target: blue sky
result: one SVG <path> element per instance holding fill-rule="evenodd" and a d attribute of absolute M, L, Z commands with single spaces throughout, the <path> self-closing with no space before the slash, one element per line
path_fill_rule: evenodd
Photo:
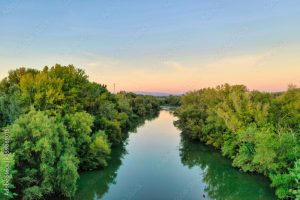
<path fill-rule="evenodd" d="M 174 1 L 168 0 L 140 1 L 78 1 L 74 0 L 52 1 L 30 1 L 12 0 L 0 2 L 0 78 L 6 77 L 8 69 L 13 69 L 21 66 L 39 68 L 57 63 L 66 64 L 73 64 L 86 70 L 92 80 L 102 83 L 107 84 L 109 88 L 116 82 L 118 90 L 139 90 L 173 92 L 182 92 L 198 88 L 217 85 L 226 82 L 247 84 L 251 89 L 272 90 L 284 90 L 289 83 L 299 84 L 300 74 L 300 1 L 278 1 L 232 1 L 219 0 L 211 1 Z"/>

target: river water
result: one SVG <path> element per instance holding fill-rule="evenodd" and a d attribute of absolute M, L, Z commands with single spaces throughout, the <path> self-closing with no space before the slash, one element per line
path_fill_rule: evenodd
<path fill-rule="evenodd" d="M 223 157 L 220 152 L 199 143 L 189 141 L 182 138 L 178 129 L 174 127 L 173 122 L 176 118 L 168 111 L 162 110 L 158 117 L 137 128 L 136 132 L 130 133 L 125 145 L 114 149 L 112 154 L 112 158 L 108 166 L 103 170 L 82 173 L 79 181 L 78 190 L 75 199 L 82 200 L 95 200 L 99 199 L 112 200 L 194 200 L 205 199 L 228 200 L 266 200 L 275 199 L 274 192 L 269 186 L 270 182 L 264 177 L 259 175 L 243 173 L 231 166 L 231 161 Z"/>

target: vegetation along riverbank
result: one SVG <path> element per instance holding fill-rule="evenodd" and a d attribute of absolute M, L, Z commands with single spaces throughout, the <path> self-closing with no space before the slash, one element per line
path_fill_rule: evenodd
<path fill-rule="evenodd" d="M 181 100 L 181 106 L 175 111 L 175 115 L 179 118 L 174 124 L 181 129 L 185 135 L 192 139 L 211 145 L 221 150 L 224 155 L 230 157 L 233 161 L 233 166 L 237 167 L 246 172 L 256 172 L 261 173 L 269 177 L 272 181 L 272 185 L 276 190 L 276 195 L 281 199 L 300 199 L 300 92 L 300 88 L 290 85 L 287 91 L 279 93 L 269 93 L 249 90 L 243 85 L 235 85 L 231 86 L 227 84 L 214 88 L 207 88 L 185 94 Z"/>
<path fill-rule="evenodd" d="M 56 65 L 52 67 L 45 67 L 41 70 L 21 68 L 10 71 L 8 76 L 0 82 L 0 125 L 2 133 L 9 130 L 9 151 L 1 153 L 0 194 L 1 199 L 11 198 L 34 199 L 42 199 L 53 196 L 64 198 L 69 198 L 74 196 L 76 189 L 76 184 L 79 177 L 79 171 L 98 169 L 106 166 L 111 154 L 111 149 L 123 142 L 128 131 L 143 121 L 150 115 L 157 113 L 160 105 L 159 101 L 154 97 L 122 92 L 115 94 L 110 93 L 105 86 L 97 83 L 90 82 L 84 71 L 71 65 L 67 66 Z M 1 136 L 1 150 L 5 145 L 7 141 Z M 4 173 L 6 169 L 5 163 L 9 163 L 8 174 Z"/>

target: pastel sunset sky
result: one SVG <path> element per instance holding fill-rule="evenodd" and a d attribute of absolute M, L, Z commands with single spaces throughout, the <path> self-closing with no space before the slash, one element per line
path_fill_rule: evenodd
<path fill-rule="evenodd" d="M 288 84 L 300 85 L 300 1 L 292 0 L 255 0 L 251 1 L 217 0 L 196 1 L 170 0 L 124 0 L 78 1 L 74 0 L 32 1 L 10 0 L 12 1 L 0 1 L 0 78 L 7 76 L 8 70 L 17 68 L 22 66 L 40 69 L 46 65 L 51 66 L 57 63 L 65 65 L 72 64 L 85 70 L 91 80 L 106 84 L 111 91 L 115 82 L 117 90 L 136 91 L 147 91 L 179 93 L 224 83 L 237 84 L 245 84 L 251 89 L 256 89 L 266 91 L 278 91 L 285 90 Z"/>

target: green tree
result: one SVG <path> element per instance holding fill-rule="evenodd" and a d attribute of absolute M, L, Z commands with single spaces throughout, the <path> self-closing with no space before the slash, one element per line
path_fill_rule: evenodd
<path fill-rule="evenodd" d="M 91 143 L 89 145 L 89 149 L 88 149 L 83 167 L 85 169 L 90 169 L 88 170 L 95 169 L 101 167 L 106 167 L 107 165 L 107 160 L 109 157 L 111 153 L 111 149 L 109 141 L 106 134 L 102 131 L 99 131 L 93 135 L 91 139 Z"/>
<path fill-rule="evenodd" d="M 92 129 L 94 118 L 93 116 L 85 112 L 78 112 L 74 114 L 66 115 L 64 119 L 64 123 L 66 126 L 69 134 L 69 138 L 72 142 L 72 146 L 74 146 L 77 153 L 76 154 L 80 161 L 80 168 L 85 170 L 89 170 L 94 169 L 100 167 L 105 167 L 111 151 L 109 142 L 104 132 L 102 131 L 96 133 L 92 133 Z"/>
<path fill-rule="evenodd" d="M 16 173 L 12 174 L 16 193 L 24 199 L 42 199 L 54 195 L 61 197 L 71 197 L 75 194 L 79 168 L 83 170 L 90 170 L 106 166 L 111 152 L 111 145 L 121 145 L 127 136 L 126 132 L 132 129 L 145 120 L 149 116 L 158 111 L 160 103 L 156 97 L 139 95 L 123 92 L 116 95 L 109 92 L 105 85 L 91 82 L 83 70 L 76 68 L 72 65 L 64 66 L 57 64 L 51 67 L 45 67 L 41 70 L 21 68 L 10 71 L 7 77 L 0 82 L 0 128 L 9 125 L 11 132 L 11 152 L 14 152 L 14 161 Z"/>
<path fill-rule="evenodd" d="M 227 84 L 214 88 L 207 88 L 185 94 L 181 100 L 181 106 L 174 112 L 178 119 L 174 124 L 182 130 L 184 134 L 192 138 L 221 149 L 224 155 L 229 156 L 233 161 L 233 165 L 240 168 L 244 171 L 258 172 L 270 177 L 272 181 L 272 185 L 276 188 L 276 193 L 279 198 L 299 198 L 298 190 L 299 186 L 298 175 L 298 164 L 294 163 L 300 158 L 300 128 L 299 124 L 300 118 L 300 89 L 294 86 L 290 86 L 286 92 L 274 94 L 255 91 L 249 91 L 244 85 L 237 85 L 231 86 Z"/>
<path fill-rule="evenodd" d="M 46 195 L 53 193 L 58 193 L 64 195 L 62 196 L 70 197 L 74 194 L 76 187 L 76 181 L 78 177 L 77 169 L 78 161 L 76 157 L 74 157 L 74 151 L 68 138 L 68 134 L 63 124 L 58 122 L 53 118 L 49 118 L 45 113 L 32 110 L 27 114 L 23 115 L 15 121 L 15 122 L 10 128 L 11 146 L 10 144 L 11 152 L 14 152 L 15 164 L 17 172 L 14 178 L 15 185 L 22 189 L 22 193 L 23 199 L 39 199 Z M 63 166 L 64 169 L 59 171 L 58 166 Z M 62 189 L 67 186 L 67 189 Z M 71 178 L 73 179 L 67 179 L 67 177 Z"/>

